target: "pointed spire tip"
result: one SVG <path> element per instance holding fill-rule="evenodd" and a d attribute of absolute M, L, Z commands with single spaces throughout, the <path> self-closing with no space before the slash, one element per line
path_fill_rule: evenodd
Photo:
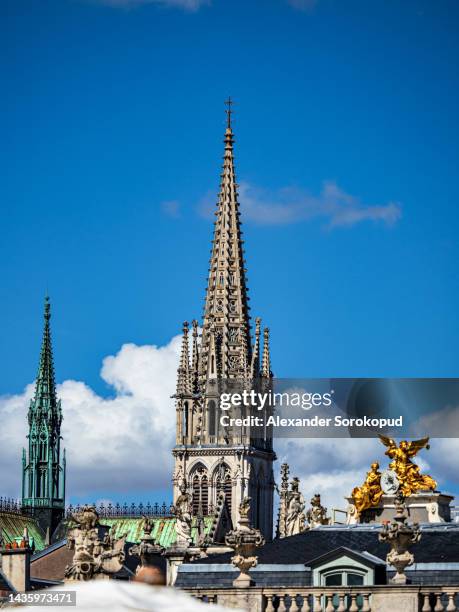
<path fill-rule="evenodd" d="M 227 130 L 231 130 L 232 129 L 231 122 L 233 110 L 232 112 L 232 106 L 234 103 L 231 98 L 231 96 L 228 96 L 228 98 L 225 102 L 225 104 L 228 108 L 225 110 L 227 117 Z"/>

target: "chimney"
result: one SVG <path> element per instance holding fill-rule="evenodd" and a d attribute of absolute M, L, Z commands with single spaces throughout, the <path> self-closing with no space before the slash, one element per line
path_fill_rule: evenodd
<path fill-rule="evenodd" d="M 27 528 L 25 528 L 22 540 L 18 544 L 16 541 L 6 544 L 0 550 L 2 572 L 18 593 L 30 590 L 30 560 L 32 551 L 29 544 L 29 537 Z"/>

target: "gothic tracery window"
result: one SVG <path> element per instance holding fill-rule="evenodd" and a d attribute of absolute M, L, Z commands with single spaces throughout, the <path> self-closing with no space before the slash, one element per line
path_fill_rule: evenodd
<path fill-rule="evenodd" d="M 188 402 L 185 402 L 182 411 L 182 434 L 183 438 L 188 436 Z"/>
<path fill-rule="evenodd" d="M 192 483 L 192 511 L 195 516 L 201 513 L 206 516 L 208 512 L 208 483 L 207 470 L 203 465 L 199 465 L 194 472 L 191 479 Z"/>
<path fill-rule="evenodd" d="M 208 432 L 209 436 L 215 436 L 216 434 L 216 408 L 215 403 L 212 399 L 208 404 Z"/>
<path fill-rule="evenodd" d="M 226 464 L 222 462 L 218 467 L 215 476 L 215 487 L 217 496 L 221 490 L 225 493 L 225 503 L 229 513 L 231 512 L 232 494 L 232 485 L 230 469 Z"/>

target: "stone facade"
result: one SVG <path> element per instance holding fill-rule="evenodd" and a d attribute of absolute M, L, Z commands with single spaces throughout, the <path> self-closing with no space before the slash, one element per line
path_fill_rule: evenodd
<path fill-rule="evenodd" d="M 219 492 L 224 492 L 232 524 L 236 525 L 240 517 L 238 509 L 244 497 L 248 496 L 252 499 L 251 522 L 268 538 L 272 538 L 274 481 L 272 465 L 275 457 L 269 432 L 263 437 L 252 437 L 250 427 L 223 427 L 220 421 L 219 393 L 226 381 L 236 381 L 246 388 L 269 387 L 272 377 L 269 344 L 269 329 L 263 331 L 263 351 L 261 347 L 261 321 L 257 318 L 253 345 L 251 333 L 246 281 L 233 153 L 233 132 L 231 126 L 231 108 L 229 108 L 225 144 L 222 178 L 216 213 L 216 218 L 205 303 L 205 311 L 200 334 L 197 320 L 192 321 L 191 344 L 189 324 L 184 322 L 182 350 L 177 379 L 176 402 L 176 443 L 173 453 L 175 464 L 173 476 L 173 494 L 174 504 L 181 493 L 180 488 L 184 485 L 192 497 L 192 515 L 209 514 L 216 503 Z"/>

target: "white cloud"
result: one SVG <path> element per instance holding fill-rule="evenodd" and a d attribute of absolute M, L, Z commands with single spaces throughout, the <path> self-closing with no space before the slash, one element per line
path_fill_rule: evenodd
<path fill-rule="evenodd" d="M 166 7 L 184 9 L 182 10 L 193 12 L 199 10 L 202 6 L 210 4 L 210 0 L 91 0 L 95 3 L 116 8 L 121 8 L 128 9 L 137 7 L 142 5 L 153 4 Z"/>
<path fill-rule="evenodd" d="M 371 463 L 379 457 L 383 465 L 382 444 L 376 439 L 352 439 L 348 438 L 330 439 L 319 438 L 291 439 L 276 439 L 275 447 L 279 460 L 279 465 L 286 460 L 290 467 L 290 477 L 299 476 L 301 483 L 300 488 L 304 495 L 307 503 L 315 493 L 321 493 L 322 503 L 330 509 L 335 508 L 344 509 L 348 506 L 344 497 L 350 494 L 354 486 L 360 485 L 363 481 Z"/>
<path fill-rule="evenodd" d="M 127 501 L 145 499 L 160 489 L 171 490 L 172 459 L 171 452 L 175 437 L 175 416 L 174 401 L 169 397 L 175 391 L 176 373 L 180 350 L 180 337 L 176 336 L 165 347 L 124 344 L 116 355 L 105 357 L 100 376 L 113 389 L 113 397 L 101 397 L 82 381 L 67 380 L 58 386 L 58 394 L 62 401 L 64 416 L 62 431 L 68 458 L 68 496 L 95 501 L 110 492 L 125 495 Z M 353 487 L 362 483 L 372 461 L 378 460 L 383 470 L 389 461 L 384 455 L 385 449 L 377 439 L 317 439 L 304 439 L 275 439 L 275 448 L 278 458 L 275 477 L 279 484 L 279 464 L 286 460 L 291 466 L 291 476 L 297 475 L 301 480 L 301 488 L 308 503 L 311 496 L 319 491 L 325 506 L 346 509 L 345 495 L 349 495 Z M 26 444 L 27 424 L 26 417 L 28 405 L 35 389 L 29 384 L 23 394 L 0 397 L 0 460 L 2 480 L 0 495 L 19 497 L 21 478 L 21 449 Z M 432 439 L 430 451 L 422 451 L 417 461 L 421 467 L 439 481 L 439 488 L 443 490 L 446 479 L 457 487 L 459 475 L 459 455 L 455 439 Z M 456 408 L 448 418 L 458 418 Z"/>
<path fill-rule="evenodd" d="M 352 227 L 359 223 L 366 221 L 392 226 L 401 218 L 401 209 L 400 204 L 393 202 L 382 204 L 364 204 L 355 196 L 348 194 L 332 181 L 325 181 L 320 194 L 316 197 L 304 190 L 291 187 L 283 188 L 273 192 L 254 186 L 247 182 L 241 182 L 239 186 L 239 197 L 244 219 L 260 225 L 284 225 L 321 219 L 325 221 L 325 227 L 329 229 L 340 227 Z M 214 209 L 214 198 L 208 194 L 201 203 L 200 210 L 203 215 L 208 216 Z"/>
<path fill-rule="evenodd" d="M 101 490 L 130 494 L 134 500 L 137 492 L 170 487 L 172 466 L 171 449 L 174 443 L 175 419 L 174 401 L 169 397 L 175 391 L 175 378 L 180 346 L 180 337 L 176 336 L 164 347 L 125 344 L 116 355 L 104 358 L 101 376 L 116 391 L 112 398 L 102 398 L 83 382 L 67 380 L 58 386 L 58 394 L 62 401 L 64 417 L 62 431 L 67 452 L 68 492 L 71 496 L 100 497 Z M 21 449 L 26 443 L 27 426 L 26 417 L 28 405 L 33 392 L 33 385 L 29 385 L 23 394 L 0 398 L 0 413 L 2 425 L 0 429 L 0 463 L 2 467 L 2 495 L 18 497 L 21 481 Z"/>
<path fill-rule="evenodd" d="M 379 461 L 381 470 L 387 468 L 390 460 L 384 453 L 386 449 L 377 438 L 303 439 L 284 439 L 275 441 L 275 447 L 279 460 L 278 473 L 282 462 L 286 461 L 290 467 L 290 477 L 299 476 L 301 483 L 300 488 L 308 503 L 313 494 L 320 493 L 323 505 L 332 508 L 346 509 L 347 503 L 344 497 L 350 495 L 353 487 L 361 485 L 373 461 Z M 437 438 L 431 440 L 431 449 L 420 453 L 415 460 L 420 467 L 423 473 L 428 473 L 438 481 L 439 489 L 446 493 L 445 481 L 452 483 L 456 488 L 459 484 L 459 463 L 458 442 L 456 438 L 447 439 Z M 279 474 L 275 479 L 279 484 Z"/>

